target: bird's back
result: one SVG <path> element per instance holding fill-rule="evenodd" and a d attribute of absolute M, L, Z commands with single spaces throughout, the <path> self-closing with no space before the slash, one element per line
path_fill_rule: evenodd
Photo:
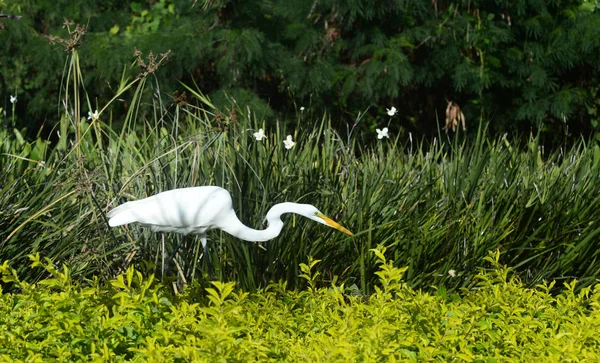
<path fill-rule="evenodd" d="M 153 231 L 174 232 L 185 234 L 201 234 L 214 227 L 221 216 L 228 215 L 232 210 L 232 201 L 229 192 L 222 188 L 214 186 L 203 186 L 177 189 L 163 192 L 147 198 L 122 204 L 108 213 L 110 227 L 136 222 L 151 227 Z"/>

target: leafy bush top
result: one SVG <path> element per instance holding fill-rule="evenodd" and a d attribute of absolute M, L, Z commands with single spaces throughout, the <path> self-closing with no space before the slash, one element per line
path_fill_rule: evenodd
<path fill-rule="evenodd" d="M 379 261 L 380 285 L 371 296 L 356 296 L 344 285 L 320 286 L 313 259 L 300 267 L 309 287 L 303 291 L 290 291 L 282 284 L 273 284 L 260 292 L 249 294 L 234 288 L 234 283 L 215 282 L 200 296 L 190 288 L 185 295 L 174 298 L 151 277 L 146 279 L 132 268 L 104 286 L 93 283 L 87 287 L 72 285 L 67 267 L 61 271 L 32 255 L 33 266 L 43 266 L 52 277 L 33 284 L 21 282 L 6 262 L 2 267 L 3 281 L 17 284 L 22 291 L 0 296 L 0 357 L 6 361 L 18 360 L 39 361 L 59 360 L 76 361 L 210 361 L 221 360 L 334 361 L 373 361 L 382 359 L 408 361 L 457 360 L 470 362 L 537 361 L 556 362 L 570 360 L 593 361 L 600 358 L 599 315 L 600 287 L 596 286 L 574 293 L 575 281 L 556 297 L 548 293 L 553 284 L 540 285 L 537 289 L 527 289 L 503 267 L 498 264 L 499 253 L 486 257 L 494 269 L 479 274 L 470 289 L 463 291 L 463 297 L 445 295 L 442 288 L 436 296 L 411 289 L 401 281 L 406 268 L 398 268 L 385 258 L 383 249 L 373 249 Z"/>

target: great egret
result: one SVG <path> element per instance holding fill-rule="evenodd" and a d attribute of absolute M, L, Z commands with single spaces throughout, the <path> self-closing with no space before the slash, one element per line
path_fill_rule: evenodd
<path fill-rule="evenodd" d="M 295 213 L 339 230 L 349 235 L 354 235 L 350 231 L 326 216 L 312 205 L 287 202 L 274 205 L 265 216 L 269 226 L 263 230 L 256 230 L 245 225 L 239 220 L 234 211 L 231 197 L 228 191 L 222 188 L 214 186 L 195 187 L 183 188 L 166 191 L 144 199 L 123 203 L 107 213 L 109 226 L 114 227 L 131 223 L 137 222 L 144 226 L 149 227 L 155 232 L 175 232 L 183 235 L 196 234 L 200 236 L 200 241 L 206 252 L 206 234 L 209 229 L 220 229 L 243 240 L 256 242 L 269 240 L 279 236 L 283 226 L 281 215 L 287 213 Z"/>

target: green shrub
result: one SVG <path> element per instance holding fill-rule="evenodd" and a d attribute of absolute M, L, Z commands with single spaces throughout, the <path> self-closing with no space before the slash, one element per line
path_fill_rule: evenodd
<path fill-rule="evenodd" d="M 573 361 L 595 361 L 600 359 L 600 339 L 597 332 L 600 327 L 600 289 L 597 285 L 574 293 L 575 281 L 566 284 L 566 289 L 555 297 L 549 293 L 553 283 L 546 283 L 529 290 L 504 266 L 498 264 L 499 253 L 488 255 L 493 269 L 480 271 L 472 285 L 459 296 L 448 297 L 441 293 L 433 295 L 408 287 L 402 280 L 407 268 L 398 268 L 384 256 L 385 248 L 373 249 L 379 265 L 377 290 L 370 296 L 358 296 L 343 284 L 327 284 L 319 279 L 316 260 L 301 267 L 311 288 L 303 291 L 286 289 L 285 284 L 273 284 L 251 295 L 236 288 L 234 283 L 215 282 L 201 294 L 198 289 L 188 289 L 185 295 L 174 298 L 152 277 L 146 279 L 132 268 L 105 285 L 94 282 L 84 285 L 73 284 L 66 266 L 60 270 L 32 255 L 33 266 L 41 266 L 53 277 L 31 284 L 19 281 L 14 270 L 5 263 L 0 267 L 4 282 L 16 284 L 21 291 L 0 295 L 0 357 L 5 361 L 209 361 L 224 360 L 245 361 L 264 360 L 281 361 L 448 361 L 452 360 L 473 362 L 536 361 L 554 362 Z"/>

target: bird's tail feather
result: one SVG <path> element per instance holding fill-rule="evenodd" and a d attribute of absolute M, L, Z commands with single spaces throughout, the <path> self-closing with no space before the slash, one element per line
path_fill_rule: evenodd
<path fill-rule="evenodd" d="M 107 217 L 109 217 L 109 226 L 113 227 L 123 225 L 137 221 L 137 217 L 132 209 L 132 202 L 127 202 L 113 209 L 107 213 Z"/>

